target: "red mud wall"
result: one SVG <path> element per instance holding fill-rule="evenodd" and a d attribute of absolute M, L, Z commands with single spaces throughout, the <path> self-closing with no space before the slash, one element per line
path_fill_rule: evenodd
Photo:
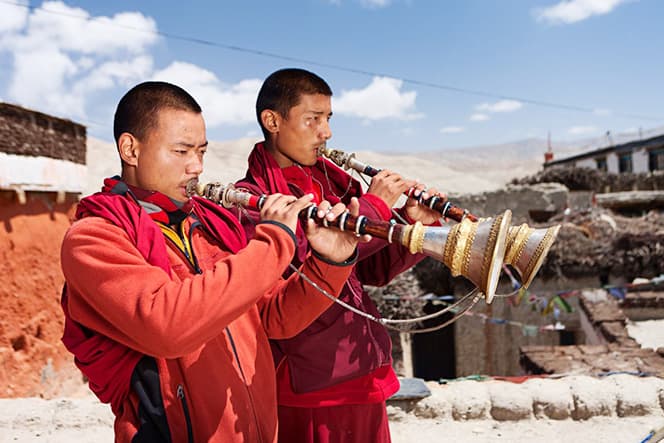
<path fill-rule="evenodd" d="M 63 316 L 60 306 L 60 295 L 64 279 L 60 267 L 59 255 L 62 238 L 69 225 L 76 201 L 73 196 L 69 196 L 64 203 L 56 203 L 54 193 L 28 193 L 26 204 L 19 204 L 13 192 L 0 191 L 0 299 L 0 397 L 18 397 L 39 396 L 47 398 L 67 394 L 81 385 L 82 377 L 73 364 L 72 358 L 60 341 L 63 328 Z"/>

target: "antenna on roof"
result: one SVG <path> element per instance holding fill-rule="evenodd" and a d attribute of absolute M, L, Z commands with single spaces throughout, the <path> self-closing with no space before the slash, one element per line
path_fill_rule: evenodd
<path fill-rule="evenodd" d="M 545 163 L 547 163 L 553 160 L 554 155 L 553 154 L 551 143 L 551 136 L 550 131 L 548 131 L 547 140 L 547 150 L 544 155 Z"/>
<path fill-rule="evenodd" d="M 611 136 L 611 134 L 609 130 L 606 131 L 606 136 L 608 141 L 609 147 L 611 147 L 613 146 L 613 142 Z"/>

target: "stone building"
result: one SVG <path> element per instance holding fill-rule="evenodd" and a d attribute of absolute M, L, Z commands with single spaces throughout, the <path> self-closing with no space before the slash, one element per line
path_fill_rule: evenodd
<path fill-rule="evenodd" d="M 509 208 L 513 209 L 513 224 L 527 222 L 532 228 L 560 224 L 561 230 L 542 267 L 523 297 L 496 297 L 490 305 L 481 300 L 470 313 L 449 326 L 430 333 L 394 335 L 396 368 L 404 375 L 434 380 L 483 375 L 514 377 L 534 372 L 552 373 L 545 356 L 559 357 L 555 364 L 562 368 L 560 361 L 574 363 L 573 370 L 583 369 L 571 352 L 590 352 L 592 347 L 593 357 L 607 370 L 625 368 L 624 360 L 637 354 L 648 361 L 642 372 L 660 372 L 664 365 L 664 352 L 640 350 L 633 340 L 628 338 L 625 327 L 628 321 L 646 321 L 664 319 L 662 295 L 648 297 L 641 292 L 639 300 L 649 300 L 650 305 L 638 312 L 632 294 L 625 296 L 630 306 L 623 314 L 607 317 L 610 321 L 597 324 L 598 316 L 589 310 L 582 294 L 587 288 L 626 287 L 637 278 L 654 279 L 664 272 L 664 214 L 654 211 L 639 217 L 623 216 L 596 204 L 583 210 L 571 209 L 567 187 L 553 183 L 541 183 L 534 185 L 518 185 L 485 194 L 460 197 L 455 203 L 475 214 L 495 214 Z M 378 293 L 382 313 L 387 317 L 411 318 L 439 311 L 449 302 L 424 295 L 455 296 L 455 301 L 473 288 L 463 277 L 451 277 L 449 269 L 429 257 L 415 268 L 416 284 L 392 283 Z M 503 273 L 497 294 L 510 294 L 512 290 L 510 278 Z M 428 321 L 418 327 L 431 328 L 449 319 L 450 315 Z M 604 298 L 598 305 L 607 306 L 612 298 Z M 602 336 L 618 338 L 601 341 Z M 588 365 L 587 373 L 594 369 Z"/>
<path fill-rule="evenodd" d="M 84 187 L 86 178 L 86 127 L 77 123 L 5 103 L 0 103 L 0 189 L 13 191 L 19 195 L 19 199 L 23 200 L 26 192 L 81 193 Z"/>
<path fill-rule="evenodd" d="M 621 144 L 604 147 L 586 152 L 566 158 L 555 160 L 550 157 L 545 157 L 544 168 L 561 167 L 570 167 L 596 169 L 611 173 L 645 173 L 659 171 L 664 171 L 664 135 L 659 135 L 645 139 L 636 140 Z"/>
<path fill-rule="evenodd" d="M 72 363 L 71 357 L 60 342 L 63 328 L 63 318 L 60 306 L 60 295 L 64 280 L 60 268 L 60 244 L 70 221 L 75 206 L 86 182 L 86 128 L 80 124 L 6 103 L 0 103 L 0 248 L 2 256 L 0 260 L 0 397 L 49 396 L 66 392 L 58 390 L 68 382 L 76 380 L 71 386 L 80 386 L 80 376 Z"/>

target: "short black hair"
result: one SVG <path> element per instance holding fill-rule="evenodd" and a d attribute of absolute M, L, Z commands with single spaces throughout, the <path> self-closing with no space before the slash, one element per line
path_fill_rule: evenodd
<path fill-rule="evenodd" d="M 148 81 L 136 85 L 125 94 L 118 103 L 114 118 L 114 137 L 117 144 L 120 135 L 126 132 L 131 134 L 140 140 L 144 140 L 147 133 L 157 125 L 158 112 L 165 108 L 201 113 L 201 107 L 190 94 L 180 87 L 166 82 L 156 81 Z"/>
<path fill-rule="evenodd" d="M 264 128 L 261 118 L 262 111 L 268 109 L 279 113 L 282 117 L 287 118 L 290 109 L 299 104 L 302 95 L 309 95 L 320 94 L 331 97 L 333 94 L 329 85 L 319 76 L 311 72 L 302 69 L 294 68 L 286 68 L 274 72 L 267 77 L 262 86 L 258 94 L 256 105 L 256 115 L 264 135 L 267 139 L 268 131 Z"/>

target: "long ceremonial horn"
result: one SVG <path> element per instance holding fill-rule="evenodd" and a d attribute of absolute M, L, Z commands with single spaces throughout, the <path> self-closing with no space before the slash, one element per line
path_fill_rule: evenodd
<path fill-rule="evenodd" d="M 491 302 L 495 294 L 505 253 L 509 224 L 511 220 L 511 211 L 507 210 L 494 218 L 473 222 L 466 219 L 451 227 L 426 227 L 418 222 L 413 225 L 394 224 L 379 220 L 371 220 L 364 216 L 355 217 L 347 213 L 340 216 L 333 222 L 317 218 L 317 206 L 310 206 L 300 213 L 301 217 L 314 219 L 318 223 L 328 227 L 334 227 L 344 231 L 352 231 L 359 235 L 368 234 L 391 242 L 396 241 L 406 247 L 412 253 L 422 253 L 440 261 L 448 266 L 454 276 L 463 276 L 472 282 L 484 295 L 487 303 Z M 265 200 L 265 195 L 258 196 L 236 189 L 231 185 L 224 186 L 219 183 L 199 184 L 192 180 L 187 186 L 187 194 L 198 195 L 227 207 L 242 206 L 260 210 Z"/>
<path fill-rule="evenodd" d="M 529 286 L 544 260 L 560 229 L 560 225 L 553 226 L 548 228 L 531 228 L 526 223 L 516 227 L 510 225 L 507 239 L 506 254 L 503 261 L 514 268 L 519 275 L 524 289 Z M 355 157 L 355 153 L 347 153 L 340 150 L 330 149 L 323 145 L 318 150 L 319 154 L 329 159 L 337 165 L 347 170 L 352 169 L 371 177 L 375 176 L 381 170 L 362 162 Z M 433 196 L 428 199 L 420 199 L 419 203 L 439 212 L 444 217 L 450 218 L 458 222 L 465 220 L 477 221 L 482 220 L 465 209 L 460 208 L 437 196 Z M 411 198 L 412 189 L 405 194 Z"/>

